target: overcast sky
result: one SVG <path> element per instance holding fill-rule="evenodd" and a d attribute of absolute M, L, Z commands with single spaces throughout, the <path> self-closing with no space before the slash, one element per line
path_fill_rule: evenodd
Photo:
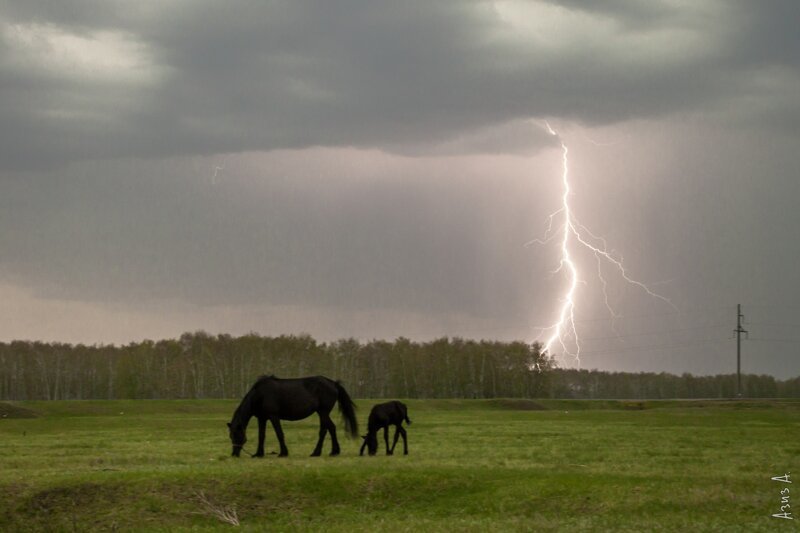
<path fill-rule="evenodd" d="M 570 204 L 577 219 L 624 262 L 628 274 L 671 301 L 674 307 L 626 282 L 610 267 L 583 250 L 572 250 L 579 272 L 575 311 L 584 368 L 705 373 L 735 372 L 736 303 L 742 304 L 750 339 L 743 343 L 743 370 L 786 378 L 800 374 L 800 212 L 800 31 L 800 2 L 786 1 L 635 0 L 467 1 L 244 1 L 152 0 L 0 1 L 0 340 L 35 339 L 95 344 L 178 337 L 183 331 L 272 335 L 307 332 L 323 341 L 345 337 L 426 340 L 441 336 L 534 341 L 556 320 L 569 281 L 559 266 L 560 238 L 538 245 L 562 196 L 560 141 L 569 148 Z M 548 135 L 545 120 L 559 133 Z"/>

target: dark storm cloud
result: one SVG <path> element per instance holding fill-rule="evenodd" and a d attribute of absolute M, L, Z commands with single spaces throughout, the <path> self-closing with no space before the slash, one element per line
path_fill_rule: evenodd
<path fill-rule="evenodd" d="M 0 46 L 0 164 L 6 168 L 27 168 L 80 159 L 229 152 L 315 146 L 366 146 L 406 152 L 467 137 L 478 138 L 506 123 L 533 117 L 561 117 L 595 125 L 708 108 L 722 114 L 745 103 L 742 98 L 758 98 L 755 114 L 795 123 L 798 111 L 789 95 L 797 85 L 798 36 L 790 24 L 800 15 L 797 2 L 700 3 L 679 9 L 668 2 L 611 1 L 584 3 L 564 0 L 539 4 L 504 2 L 225 2 L 4 2 L 0 14 L 3 36 Z M 768 67 L 780 69 L 773 84 L 752 86 Z M 550 16 L 564 28 L 529 26 Z M 75 66 L 76 54 L 86 63 Z M 555 46 L 547 40 L 560 36 Z"/>

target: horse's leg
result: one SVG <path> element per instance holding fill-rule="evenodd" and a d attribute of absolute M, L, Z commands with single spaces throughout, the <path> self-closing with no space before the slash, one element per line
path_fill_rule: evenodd
<path fill-rule="evenodd" d="M 258 419 L 258 446 L 255 455 L 252 457 L 264 457 L 264 451 L 265 435 L 267 419 L 260 417 Z"/>
<path fill-rule="evenodd" d="M 359 455 L 362 456 L 363 456 L 364 449 L 367 447 L 368 437 L 369 436 L 363 436 L 363 441 L 362 445 L 360 449 Z"/>
<path fill-rule="evenodd" d="M 385 443 L 386 449 L 386 454 L 391 456 L 393 452 L 393 448 L 390 452 L 388 433 L 389 429 L 388 423 L 383 429 Z"/>
<path fill-rule="evenodd" d="M 276 434 L 276 436 L 279 442 L 280 450 L 279 456 L 283 457 L 288 456 L 288 450 L 285 444 L 284 435 L 281 426 L 278 416 L 270 418 Z"/>
<path fill-rule="evenodd" d="M 336 456 L 340 454 L 340 448 L 336 432 L 336 427 L 329 415 L 326 418 L 328 430 L 331 436 L 332 444 L 331 456 Z"/>
<path fill-rule="evenodd" d="M 314 450 L 311 455 L 313 457 L 321 455 L 322 448 L 325 436 L 328 430 L 328 426 L 325 422 L 326 415 L 319 413 L 320 422 L 319 437 L 317 444 Z"/>

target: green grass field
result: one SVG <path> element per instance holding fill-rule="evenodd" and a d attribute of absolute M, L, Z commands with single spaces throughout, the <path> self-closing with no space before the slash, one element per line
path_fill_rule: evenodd
<path fill-rule="evenodd" d="M 342 439 L 343 453 L 338 457 L 308 458 L 316 440 L 316 418 L 284 424 L 290 458 L 232 459 L 225 425 L 238 402 L 232 401 L 150 401 L 0 402 L 0 531 L 87 531 L 92 530 L 199 531 L 232 529 L 212 511 L 234 507 L 242 529 L 252 531 L 654 531 L 793 531 L 800 522 L 771 518 L 781 505 L 781 489 L 789 486 L 791 503 L 800 512 L 800 484 L 787 485 L 769 479 L 793 471 L 800 478 L 800 401 L 704 401 L 658 402 L 476 400 L 409 400 L 409 455 L 358 457 L 360 442 Z M 359 421 L 363 425 L 372 402 L 360 399 Z M 267 452 L 277 449 L 272 427 L 268 428 Z M 255 450 L 255 423 L 250 424 L 248 450 Z"/>

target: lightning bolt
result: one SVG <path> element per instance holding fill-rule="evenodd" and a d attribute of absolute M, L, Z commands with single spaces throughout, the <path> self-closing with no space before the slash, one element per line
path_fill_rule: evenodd
<path fill-rule="evenodd" d="M 549 123 L 545 121 L 546 131 L 558 139 L 562 152 L 562 184 L 561 207 L 549 216 L 545 239 L 536 239 L 528 243 L 546 244 L 552 240 L 560 233 L 561 237 L 560 248 L 561 255 L 559 265 L 554 273 L 565 272 L 568 280 L 567 290 L 562 298 L 557 321 L 550 326 L 542 328 L 542 336 L 549 333 L 543 345 L 543 352 L 553 356 L 553 347 L 557 346 L 579 366 L 581 345 L 576 326 L 575 315 L 575 298 L 579 281 L 579 272 L 571 252 L 574 246 L 580 246 L 592 252 L 597 262 L 597 270 L 606 306 L 614 319 L 619 317 L 609 303 L 607 292 L 607 280 L 603 277 L 601 266 L 604 262 L 614 267 L 623 280 L 637 287 L 650 296 L 661 300 L 677 310 L 667 298 L 653 291 L 645 284 L 631 277 L 620 259 L 615 258 L 609 250 L 605 239 L 594 234 L 577 220 L 571 208 L 569 201 L 572 191 L 569 179 L 569 170 L 568 147 Z M 561 221 L 557 232 L 552 231 L 556 217 Z"/>
<path fill-rule="evenodd" d="M 214 172 L 212 176 L 211 181 L 212 185 L 216 185 L 218 182 L 217 178 L 220 172 L 225 170 L 225 165 L 227 157 L 226 155 L 223 159 L 222 164 L 214 167 Z"/>

